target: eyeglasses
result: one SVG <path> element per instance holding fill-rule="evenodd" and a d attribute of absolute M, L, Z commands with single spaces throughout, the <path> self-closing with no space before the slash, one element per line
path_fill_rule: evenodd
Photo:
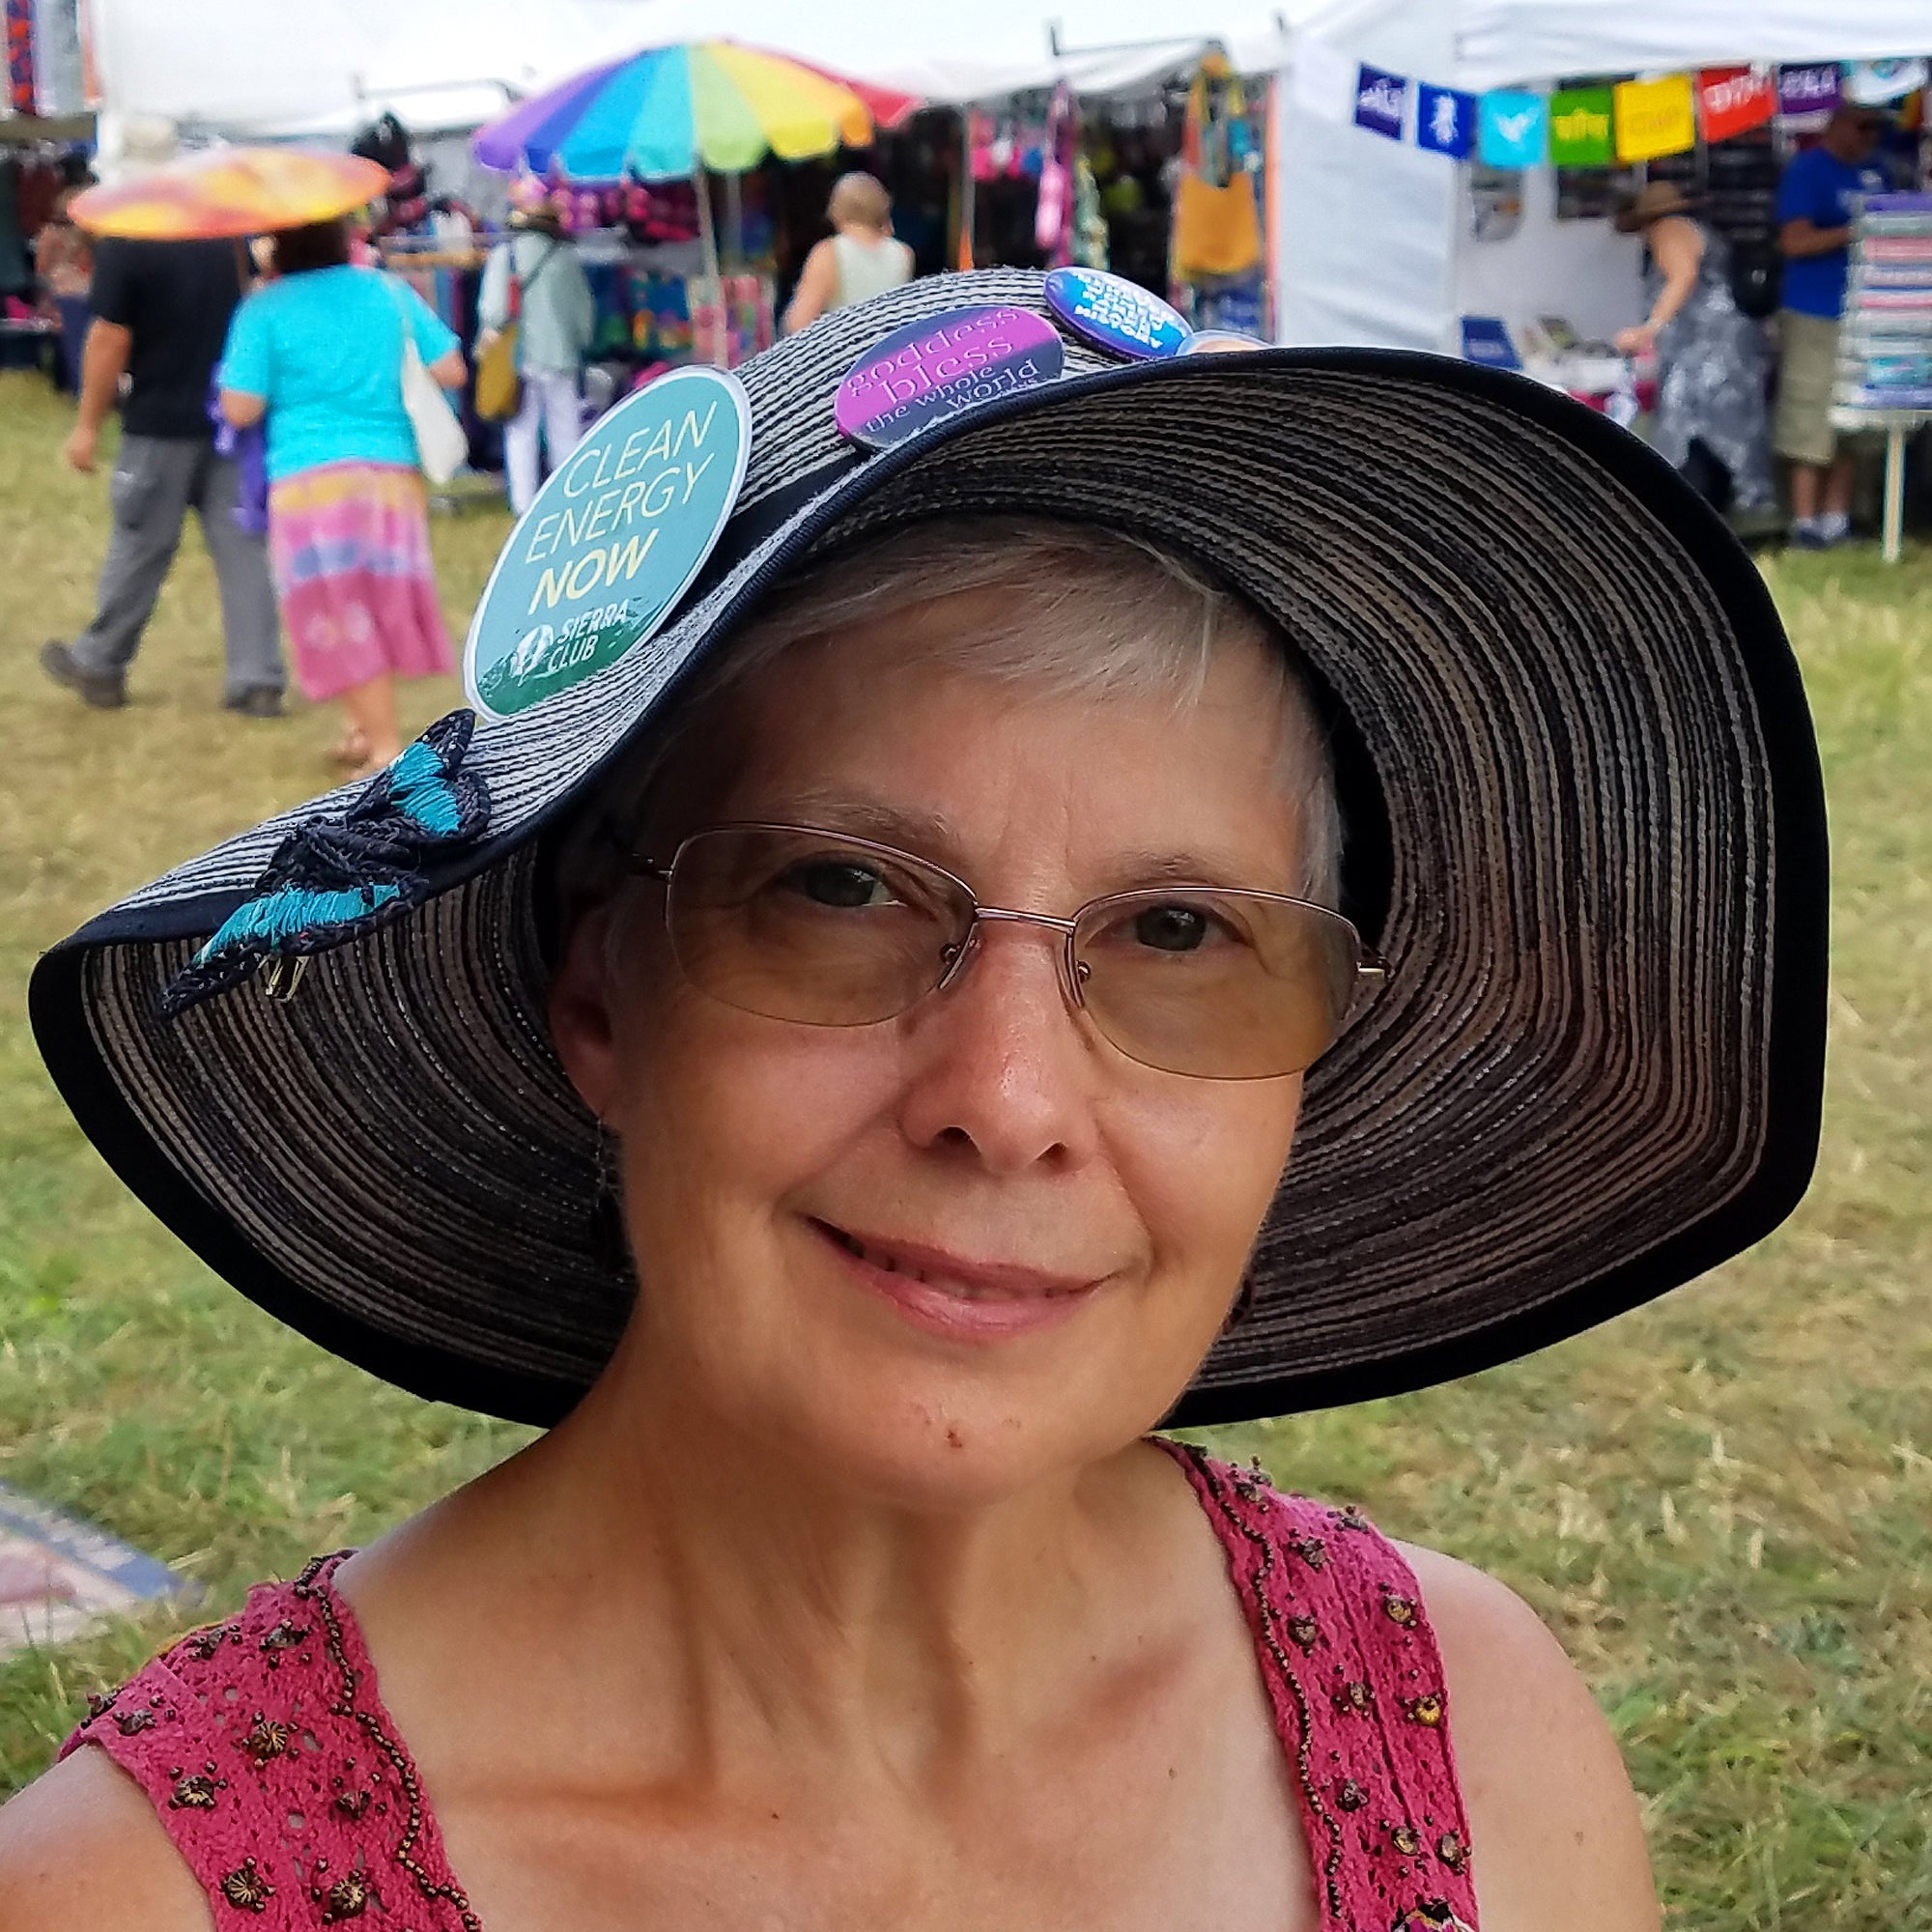
<path fill-rule="evenodd" d="M 679 969 L 694 987 L 730 1007 L 765 1017 L 821 1027 L 860 1027 L 890 1020 L 959 980 L 991 923 L 1037 924 L 1062 936 L 1060 975 L 1065 1002 L 1127 1058 L 1163 1071 L 1220 1080 L 1279 1077 L 1305 1070 L 1337 1039 L 1364 984 L 1380 980 L 1386 970 L 1342 916 L 1297 897 L 1183 884 L 1096 897 L 1067 919 L 981 905 L 959 878 L 916 856 L 867 840 L 793 825 L 737 824 L 703 830 L 682 840 L 668 865 L 634 854 L 631 869 L 665 884 L 667 931 Z"/>

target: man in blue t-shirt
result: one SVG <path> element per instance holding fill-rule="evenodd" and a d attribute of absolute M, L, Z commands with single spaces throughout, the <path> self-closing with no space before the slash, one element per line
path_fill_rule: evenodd
<path fill-rule="evenodd" d="M 1783 267 L 1780 322 L 1779 384 L 1775 446 L 1791 463 L 1792 537 L 1803 548 L 1827 548 L 1848 537 L 1855 464 L 1851 450 L 1839 448 L 1831 421 L 1840 317 L 1844 302 L 1853 225 L 1861 199 L 1887 186 L 1883 172 L 1871 162 L 1886 124 L 1881 111 L 1847 103 L 1835 110 L 1819 144 L 1793 156 L 1780 181 L 1776 211 Z"/>

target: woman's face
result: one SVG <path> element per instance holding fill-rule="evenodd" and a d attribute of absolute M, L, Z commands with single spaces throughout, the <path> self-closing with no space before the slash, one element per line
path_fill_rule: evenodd
<path fill-rule="evenodd" d="M 1066 1007 L 1059 977 L 1059 935 L 1038 925 L 988 924 L 964 975 L 895 1020 L 854 1028 L 812 1027 L 741 1012 L 689 987 L 668 952 L 660 887 L 645 885 L 622 911 L 591 914 L 575 930 L 552 1003 L 556 1041 L 581 1094 L 620 1140 L 625 1214 L 642 1283 L 636 1323 L 616 1373 L 636 1379 L 635 1398 L 696 1408 L 769 1451 L 816 1460 L 865 1492 L 918 1506 L 988 1499 L 1114 1451 L 1155 1423 L 1188 1381 L 1221 1326 L 1290 1150 L 1301 1080 L 1201 1080 L 1132 1063 Z M 986 593 L 967 593 L 897 612 L 787 652 L 684 744 L 644 840 L 661 860 L 687 832 L 726 821 L 784 822 L 843 831 L 919 853 L 964 879 L 982 904 L 1065 916 L 1095 895 L 1183 879 L 1293 894 L 1298 882 L 1297 835 L 1280 786 L 1281 697 L 1258 648 L 1233 644 L 1218 656 L 1198 702 L 1179 711 L 1170 696 L 1053 697 L 939 668 L 904 644 L 913 627 L 935 644 L 976 623 Z"/>

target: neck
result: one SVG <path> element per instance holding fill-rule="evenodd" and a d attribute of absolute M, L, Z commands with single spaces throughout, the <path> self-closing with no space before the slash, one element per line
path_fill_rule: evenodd
<path fill-rule="evenodd" d="M 879 1779 L 896 1789 L 952 1782 L 1060 1707 L 1078 1671 L 1104 1660 L 1110 1606 L 1142 1590 L 1160 1562 L 1137 1507 L 1146 1484 L 1175 1481 L 1138 1444 L 1090 1469 L 1051 1474 L 1022 1492 L 964 1507 L 916 1506 L 879 1495 L 770 1440 L 753 1442 L 669 1389 L 610 1375 L 567 1423 L 448 1506 L 461 1515 L 451 1544 L 501 1551 L 500 1568 L 479 1579 L 505 1628 L 544 1632 L 558 1685 L 599 1680 L 611 1755 L 635 1758 L 640 1733 L 672 1761 L 756 1782 L 780 1774 Z M 575 1708 L 573 1751 L 599 1746 L 583 1729 L 579 1698 L 552 1708 Z M 533 1711 L 553 1693 L 531 1685 Z"/>

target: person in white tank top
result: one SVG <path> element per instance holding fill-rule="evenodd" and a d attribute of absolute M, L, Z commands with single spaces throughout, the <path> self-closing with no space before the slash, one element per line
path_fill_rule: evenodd
<path fill-rule="evenodd" d="M 912 249 L 893 237 L 891 202 L 886 186 L 868 173 L 855 172 L 842 176 L 835 185 L 827 209 L 836 233 L 810 251 L 782 323 L 786 333 L 795 332 L 824 314 L 901 285 L 914 277 Z"/>

